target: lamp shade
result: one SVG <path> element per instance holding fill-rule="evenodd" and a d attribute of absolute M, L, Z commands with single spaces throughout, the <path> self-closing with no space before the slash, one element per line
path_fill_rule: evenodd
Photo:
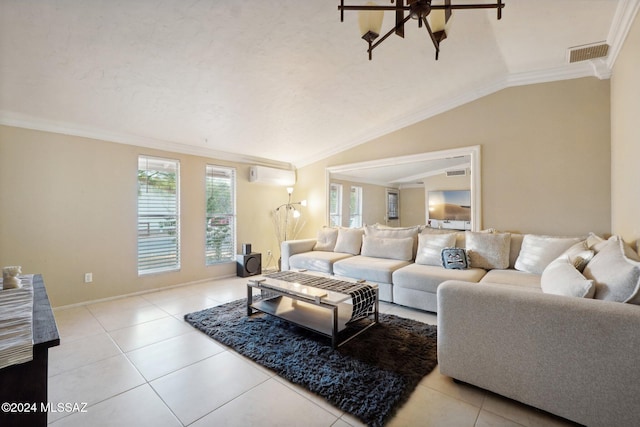
<path fill-rule="evenodd" d="M 431 10 L 431 11 L 427 18 L 429 25 L 434 33 L 441 31 L 445 31 L 448 32 L 450 25 L 450 18 L 448 21 L 446 18 L 446 10 L 442 9 L 438 10 Z"/>
<path fill-rule="evenodd" d="M 369 32 L 375 33 L 377 35 L 381 34 L 380 33 L 384 16 L 384 11 L 380 10 L 367 10 L 365 11 L 359 11 L 359 24 L 361 35 L 362 37 Z M 375 2 L 369 2 L 365 4 L 368 6 L 376 6 Z"/>

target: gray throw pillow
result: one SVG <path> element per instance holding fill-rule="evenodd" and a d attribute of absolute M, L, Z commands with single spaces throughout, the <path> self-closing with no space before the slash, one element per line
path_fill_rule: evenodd
<path fill-rule="evenodd" d="M 509 266 L 510 240 L 510 233 L 493 233 L 473 232 L 467 231 L 465 235 L 466 247 L 470 263 L 470 267 L 488 270 L 495 269 L 507 269 Z"/>
<path fill-rule="evenodd" d="M 588 279 L 594 280 L 596 286 L 595 299 L 640 304 L 640 258 L 637 253 L 618 236 L 612 236 L 607 243 L 593 258 L 587 265 L 584 271 L 584 276 Z"/>

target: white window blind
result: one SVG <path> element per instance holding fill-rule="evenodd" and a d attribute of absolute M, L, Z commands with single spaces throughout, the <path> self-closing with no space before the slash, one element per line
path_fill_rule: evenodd
<path fill-rule="evenodd" d="M 355 228 L 362 227 L 362 187 L 358 186 L 351 186 L 350 203 L 350 227 Z"/>
<path fill-rule="evenodd" d="M 224 262 L 235 261 L 236 233 L 235 190 L 235 169 L 217 166 L 206 165 L 206 241 L 205 248 L 206 264 L 210 265 Z"/>
<path fill-rule="evenodd" d="M 330 218 L 330 225 L 339 227 L 342 226 L 342 185 L 340 184 L 331 183 L 330 186 L 329 214 Z"/>
<path fill-rule="evenodd" d="M 167 271 L 180 270 L 180 232 L 179 191 L 179 161 L 145 156 L 139 156 L 138 161 L 138 275 Z"/>

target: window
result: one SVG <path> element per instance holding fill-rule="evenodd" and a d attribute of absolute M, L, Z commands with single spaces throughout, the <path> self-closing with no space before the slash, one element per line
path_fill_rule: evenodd
<path fill-rule="evenodd" d="M 362 187 L 356 186 L 352 186 L 350 196 L 350 227 L 355 228 L 362 227 Z"/>
<path fill-rule="evenodd" d="M 235 189 L 235 169 L 231 168 L 207 165 L 206 170 L 206 238 L 205 249 L 206 265 L 210 265 L 224 262 L 235 261 L 236 234 Z"/>
<path fill-rule="evenodd" d="M 393 190 L 387 189 L 387 220 L 399 220 L 399 193 L 397 190 Z"/>
<path fill-rule="evenodd" d="M 138 275 L 167 271 L 180 270 L 180 243 L 179 180 L 179 161 L 175 160 L 143 156 L 139 156 L 138 161 Z"/>
<path fill-rule="evenodd" d="M 330 189 L 329 212 L 330 226 L 334 226 L 338 227 L 342 226 L 342 185 L 340 184 L 330 183 Z"/>

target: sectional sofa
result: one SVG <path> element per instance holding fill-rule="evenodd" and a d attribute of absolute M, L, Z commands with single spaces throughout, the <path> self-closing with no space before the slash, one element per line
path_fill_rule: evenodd
<path fill-rule="evenodd" d="M 636 250 L 615 235 L 606 240 L 592 234 L 583 238 L 541 236 L 493 232 L 451 232 L 415 227 L 401 229 L 373 226 L 360 229 L 322 229 L 317 238 L 286 242 L 282 246 L 282 268 L 312 270 L 379 283 L 382 300 L 438 313 L 438 357 L 441 373 L 587 426 L 637 426 L 640 420 L 640 257 Z M 446 269 L 441 266 L 440 250 L 451 246 L 463 247 L 469 259 L 469 269 Z"/>
<path fill-rule="evenodd" d="M 584 240 L 579 238 L 559 238 L 528 236 L 525 252 L 520 256 L 525 234 L 497 233 L 492 230 L 481 232 L 460 232 L 422 227 L 393 228 L 374 225 L 356 229 L 326 227 L 319 231 L 316 239 L 285 241 L 281 247 L 281 270 L 293 269 L 315 271 L 333 275 L 365 280 L 378 284 L 381 300 L 437 313 L 437 289 L 444 281 L 455 280 L 478 283 L 497 283 L 517 285 L 529 289 L 539 288 L 542 268 L 573 245 Z M 466 248 L 471 266 L 464 269 L 446 269 L 442 267 L 441 250 L 448 247 Z M 548 242 L 544 256 L 537 260 L 537 244 L 542 240 Z"/>

